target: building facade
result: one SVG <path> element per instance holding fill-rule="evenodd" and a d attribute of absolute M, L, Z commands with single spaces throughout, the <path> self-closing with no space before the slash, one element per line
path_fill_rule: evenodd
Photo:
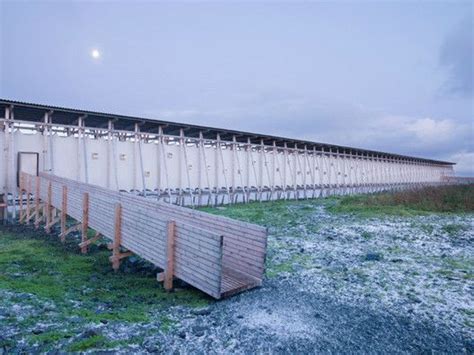
<path fill-rule="evenodd" d="M 223 129 L 64 108 L 0 100 L 0 145 L 3 149 L 0 155 L 0 194 L 13 205 L 18 193 L 18 173 L 22 171 L 35 174 L 42 171 L 117 190 L 131 191 L 173 203 L 185 205 L 208 205 L 278 199 L 313 198 L 336 193 L 362 193 L 420 185 L 442 183 L 453 175 L 453 163 L 354 148 Z"/>

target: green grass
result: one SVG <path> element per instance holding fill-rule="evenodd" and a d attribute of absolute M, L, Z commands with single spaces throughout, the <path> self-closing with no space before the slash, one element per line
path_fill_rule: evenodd
<path fill-rule="evenodd" d="M 74 244 L 62 245 L 54 235 L 42 235 L 35 232 L 23 231 L 22 234 L 0 231 L 0 288 L 21 292 L 31 293 L 39 297 L 61 303 L 66 299 L 71 299 L 87 303 L 108 303 L 121 312 L 112 312 L 103 316 L 110 319 L 122 319 L 127 318 L 127 311 L 133 314 L 132 321 L 137 321 L 137 317 L 145 321 L 149 301 L 153 303 L 182 304 L 197 307 L 207 304 L 209 300 L 205 295 L 194 289 L 187 289 L 183 291 L 167 294 L 154 277 L 136 272 L 125 272 L 113 273 L 109 260 L 110 253 L 105 246 L 101 247 L 93 247 L 88 255 L 82 255 Z M 94 320 L 97 316 L 90 316 L 85 310 L 81 316 Z"/>
<path fill-rule="evenodd" d="M 322 200 L 308 200 L 290 201 L 280 200 L 278 201 L 252 202 L 245 204 L 240 204 L 224 207 L 217 208 L 209 207 L 202 207 L 200 210 L 210 213 L 224 216 L 244 221 L 266 226 L 282 227 L 289 226 L 296 226 L 299 224 L 298 220 L 310 214 L 314 213 L 315 207 L 320 205 Z"/>
<path fill-rule="evenodd" d="M 373 238 L 374 237 L 373 233 L 367 231 L 363 231 L 361 234 L 361 237 L 366 240 L 369 240 Z"/>
<path fill-rule="evenodd" d="M 160 320 L 160 329 L 165 332 L 169 332 L 176 324 L 176 322 L 168 317 L 166 316 L 162 316 Z"/>
<path fill-rule="evenodd" d="M 419 226 L 421 230 L 423 230 L 426 234 L 430 235 L 432 234 L 434 230 L 434 226 L 430 224 L 422 224 Z"/>
<path fill-rule="evenodd" d="M 30 339 L 32 343 L 38 342 L 43 344 L 47 344 L 56 342 L 62 339 L 71 337 L 73 334 L 72 332 L 54 331 L 44 333 L 30 336 Z"/>
<path fill-rule="evenodd" d="M 293 270 L 293 265 L 291 261 L 286 262 L 282 263 L 266 268 L 266 276 L 270 278 L 276 277 L 281 273 L 288 272 L 292 272 Z"/>
<path fill-rule="evenodd" d="M 281 273 L 289 272 L 293 272 L 296 266 L 301 267 L 305 269 L 309 269 L 313 267 L 313 261 L 310 255 L 306 254 L 294 254 L 287 260 L 283 262 L 269 265 L 266 270 L 266 276 L 270 278 L 277 277 Z"/>
<path fill-rule="evenodd" d="M 204 207 L 200 209 L 213 214 L 221 215 L 240 220 L 276 228 L 297 226 L 300 220 L 307 215 L 314 213 L 315 208 L 322 205 L 326 207 L 328 211 L 335 213 L 354 214 L 364 217 L 378 217 L 382 215 L 405 216 L 426 215 L 432 213 L 474 213 L 474 184 L 466 185 L 431 187 L 413 190 L 349 196 L 334 196 L 323 199 L 311 200 L 287 201 L 283 200 L 266 202 L 254 202 L 218 208 Z M 433 231 L 433 226 L 420 226 L 429 234 Z"/>
<path fill-rule="evenodd" d="M 448 278 L 455 278 L 459 279 L 472 280 L 474 276 L 474 261 L 472 258 L 454 257 L 449 257 L 440 259 L 440 266 L 442 267 L 435 271 L 438 274 Z"/>
<path fill-rule="evenodd" d="M 453 224 L 447 224 L 442 227 L 442 230 L 448 234 L 449 235 L 454 236 L 458 234 L 463 231 L 467 230 L 469 228 L 467 225 L 455 223 L 451 223 Z"/>
<path fill-rule="evenodd" d="M 55 235 L 47 235 L 41 232 L 18 227 L 10 228 L 0 227 L 0 289 L 18 293 L 20 298 L 22 293 L 34 294 L 41 302 L 46 301 L 55 305 L 53 320 L 66 323 L 71 316 L 79 319 L 77 327 L 90 322 L 97 323 L 102 321 L 134 323 L 152 321 L 153 313 L 173 306 L 202 307 L 213 301 L 207 296 L 194 288 L 183 288 L 171 293 L 166 292 L 156 278 L 151 267 L 146 271 L 134 271 L 132 266 L 126 267 L 127 271 L 113 272 L 109 260 L 110 252 L 105 246 L 92 246 L 88 255 L 82 255 L 76 241 L 71 240 L 64 246 Z M 29 342 L 34 343 L 39 342 L 44 348 L 62 339 L 69 330 L 65 328 L 63 333 L 53 331 L 29 337 Z M 39 321 L 47 321 L 49 316 L 43 313 L 29 317 L 20 321 L 12 318 L 6 320 L 24 329 L 30 329 Z M 74 345 L 69 351 L 77 351 L 95 346 L 104 339 L 94 338 Z M 163 322 L 163 331 L 168 331 L 173 325 L 169 319 Z M 80 306 L 74 306 L 72 301 L 77 302 Z"/>
<path fill-rule="evenodd" d="M 97 348 L 101 346 L 106 343 L 106 338 L 102 335 L 95 335 L 89 338 L 83 339 L 74 343 L 70 346 L 68 350 L 72 352 L 79 352 L 87 350 L 93 348 Z"/>
<path fill-rule="evenodd" d="M 335 213 L 352 213 L 363 216 L 370 217 L 381 215 L 386 215 L 407 216 L 428 214 L 433 212 L 440 213 L 474 213 L 474 184 L 465 185 L 434 187 L 428 187 L 420 189 L 365 195 L 346 196 L 335 198 L 336 203 L 328 206 L 328 210 Z"/>

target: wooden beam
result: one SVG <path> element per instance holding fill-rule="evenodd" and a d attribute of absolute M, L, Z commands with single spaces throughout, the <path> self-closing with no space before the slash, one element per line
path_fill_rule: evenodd
<path fill-rule="evenodd" d="M 110 262 L 114 270 L 119 270 L 122 260 L 133 253 L 137 253 L 166 271 L 161 277 L 166 282 L 163 287 L 170 291 L 173 287 L 173 280 L 179 268 L 179 277 L 185 281 L 216 298 L 221 298 L 222 293 L 234 290 L 237 286 L 232 277 L 222 274 L 222 244 L 216 239 L 221 232 L 229 235 L 230 247 L 238 251 L 249 250 L 248 257 L 239 253 L 238 257 L 230 254 L 231 267 L 246 275 L 248 270 L 249 279 L 259 279 L 257 283 L 251 281 L 252 285 L 260 284 L 264 257 L 266 234 L 262 228 L 241 222 L 235 222 L 224 220 L 214 216 L 210 217 L 199 212 L 162 203 L 129 194 L 122 194 L 96 186 L 41 173 L 41 199 L 41 205 L 48 202 L 47 191 L 49 182 L 52 181 L 52 206 L 62 210 L 62 235 L 75 230 L 87 233 L 85 226 L 92 227 L 113 240 Z M 65 225 L 68 208 L 70 214 L 80 222 L 66 231 Z M 84 240 L 78 242 L 80 249 L 86 248 L 98 239 L 92 235 L 88 239 L 86 234 Z M 87 213 L 93 213 L 94 201 L 101 201 L 102 214 L 88 216 Z M 84 193 L 88 193 L 89 205 L 84 204 Z M 180 236 L 185 238 L 185 245 L 179 245 Z M 205 259 L 193 257 L 202 253 L 206 255 Z M 159 256 L 159 249 L 168 254 Z M 68 186 L 62 189 L 62 200 L 59 196 L 62 186 Z M 91 221 L 96 221 L 97 216 L 97 224 L 88 225 Z M 178 255 L 183 255 L 183 260 L 179 259 Z M 179 247 L 185 248 L 181 253 Z M 141 237 L 149 235 L 149 239 Z M 249 244 L 245 238 L 249 236 Z M 224 279 L 227 284 L 223 287 Z M 127 207 L 122 207 L 125 202 Z M 179 223 L 179 228 L 174 222 Z M 250 251 L 248 245 L 252 246 Z"/>
<path fill-rule="evenodd" d="M 28 225 L 31 219 L 32 220 L 34 219 L 32 218 L 36 216 L 36 208 L 34 207 L 31 209 L 31 213 L 29 217 L 28 218 L 27 217 L 25 221 Z M 42 207 L 42 203 L 41 205 L 40 203 L 38 208 L 41 209 Z"/>
<path fill-rule="evenodd" d="M 19 187 L 19 223 L 21 223 L 24 217 L 23 203 L 23 199 L 24 181 L 24 177 L 23 173 L 20 172 Z"/>
<path fill-rule="evenodd" d="M 66 230 L 67 208 L 67 198 L 68 190 L 67 186 L 64 185 L 62 188 L 62 198 L 61 217 L 61 231 L 60 238 L 62 243 L 64 243 L 65 242 Z"/>
<path fill-rule="evenodd" d="M 102 237 L 100 233 L 98 232 L 96 232 L 95 236 L 91 238 L 86 240 L 86 241 L 80 243 L 79 245 L 81 248 L 86 247 L 92 244 L 98 240 Z"/>
<path fill-rule="evenodd" d="M 25 223 L 28 223 L 31 217 L 30 198 L 31 200 L 31 179 L 28 175 L 28 180 L 26 184 L 26 218 Z"/>
<path fill-rule="evenodd" d="M 170 291 L 173 289 L 173 283 L 174 265 L 175 243 L 175 228 L 176 224 L 174 220 L 169 220 L 167 227 L 167 261 L 166 268 L 164 274 L 164 286 L 165 290 Z"/>
<path fill-rule="evenodd" d="M 122 212 L 122 207 L 120 203 L 115 203 L 114 230 L 113 253 L 111 260 L 113 269 L 116 273 L 120 266 L 120 258 L 117 257 L 120 253 L 121 235 Z"/>
<path fill-rule="evenodd" d="M 47 233 L 50 233 L 52 226 L 53 226 L 57 223 L 60 222 L 60 218 L 58 217 L 54 217 L 56 218 L 52 218 L 52 220 L 48 223 L 46 224 L 45 229 Z"/>
<path fill-rule="evenodd" d="M 36 183 L 35 198 L 35 229 L 38 229 L 41 221 L 40 216 L 40 178 L 41 177 L 37 176 L 35 178 Z"/>
<path fill-rule="evenodd" d="M 51 180 L 48 185 L 47 196 L 47 201 L 45 205 L 46 207 L 46 223 L 45 230 L 48 235 L 51 231 L 52 221 L 52 208 L 53 210 L 52 203 L 52 185 Z"/>
<path fill-rule="evenodd" d="M 87 237 L 89 217 L 89 193 L 84 193 L 83 196 L 83 205 L 82 203 L 83 210 L 82 223 L 81 234 L 81 238 L 82 244 L 87 241 L 88 237 Z M 81 253 L 86 254 L 88 250 L 87 244 L 83 246 L 81 246 Z"/>
<path fill-rule="evenodd" d="M 65 241 L 65 238 L 71 233 L 77 231 L 81 231 L 82 227 L 82 223 L 78 223 L 74 225 L 65 230 L 66 231 L 59 236 L 62 238 L 60 239 Z"/>
<path fill-rule="evenodd" d="M 134 252 L 128 251 L 126 252 L 121 252 L 115 255 L 110 257 L 110 261 L 115 262 L 120 262 L 121 259 L 128 257 L 134 254 L 132 253 Z"/>

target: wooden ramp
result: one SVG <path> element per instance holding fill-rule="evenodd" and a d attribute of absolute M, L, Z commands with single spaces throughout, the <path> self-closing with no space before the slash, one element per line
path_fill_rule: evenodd
<path fill-rule="evenodd" d="M 110 248 L 113 252 L 110 259 L 115 270 L 119 268 L 121 260 L 133 254 L 138 255 L 164 270 L 158 277 L 168 289 L 172 288 L 173 277 L 181 279 L 217 299 L 229 296 L 262 284 L 267 242 L 267 229 L 260 226 L 161 202 L 127 193 L 117 192 L 93 185 L 42 173 L 38 177 L 21 172 L 20 181 L 20 223 L 34 223 L 37 228 L 43 223 L 47 232 L 57 223 L 61 224 L 61 240 L 63 241 L 71 231 L 80 231 L 82 236 L 80 247 L 83 253 L 87 252 L 88 246 L 102 236 L 111 240 Z M 72 226 L 66 226 L 66 217 L 71 217 L 78 222 Z M 98 233 L 92 238 L 87 234 L 88 228 L 94 229 Z"/>
<path fill-rule="evenodd" d="M 254 279 L 250 278 L 243 274 L 234 271 L 230 269 L 226 269 L 224 268 L 222 273 L 221 290 L 221 296 L 226 297 L 249 289 L 258 286 L 262 283 Z"/>

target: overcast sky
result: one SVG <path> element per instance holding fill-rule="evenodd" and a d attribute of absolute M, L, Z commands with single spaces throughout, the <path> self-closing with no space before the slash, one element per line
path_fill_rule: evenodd
<path fill-rule="evenodd" d="M 142 116 L 299 138 L 458 162 L 457 173 L 474 176 L 473 2 L 337 2 L 333 3 L 217 2 L 212 3 L 112 2 L 33 2 L 0 0 L 0 96 L 8 99 Z M 97 60 L 91 56 L 92 49 L 98 49 L 101 55 Z"/>

